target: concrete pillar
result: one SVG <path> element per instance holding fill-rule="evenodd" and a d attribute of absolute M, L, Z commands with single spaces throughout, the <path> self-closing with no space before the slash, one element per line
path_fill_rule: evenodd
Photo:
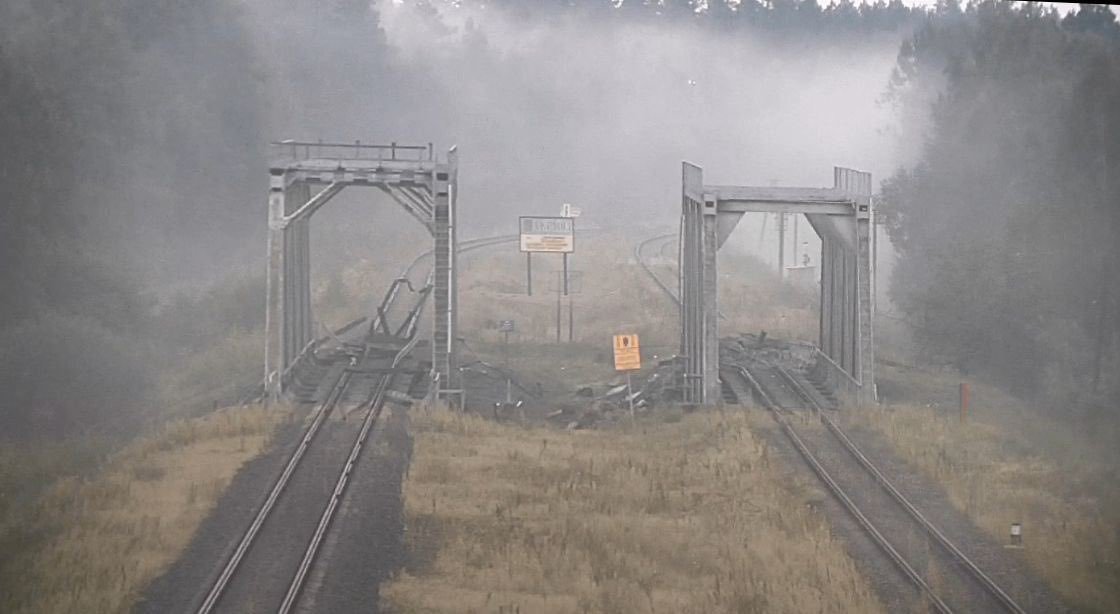
<path fill-rule="evenodd" d="M 285 179 L 283 169 L 270 169 L 270 189 L 268 199 L 268 267 L 266 283 L 266 310 L 265 371 L 266 393 L 275 400 L 282 392 L 280 376 L 284 368 L 284 331 L 285 311 L 284 307 L 285 265 L 285 251 L 284 247 L 285 235 L 284 217 L 285 207 Z"/>
<path fill-rule="evenodd" d="M 458 185 L 457 181 L 458 165 L 458 154 L 457 147 L 452 147 L 448 152 L 447 162 L 449 177 L 448 185 L 449 195 L 448 207 L 449 227 L 449 249 L 451 266 L 449 280 L 449 329 L 448 333 L 451 340 L 448 359 L 448 369 L 451 376 L 451 385 L 457 388 L 461 388 L 458 334 L 459 324 L 458 244 L 457 231 L 458 223 L 457 200 Z"/>
<path fill-rule="evenodd" d="M 292 220 L 284 230 L 284 265 L 285 273 L 283 287 L 284 312 L 283 369 L 291 365 L 309 339 L 310 317 L 310 284 L 308 262 L 306 256 L 308 237 L 306 220 Z M 285 214 L 289 215 L 297 210 L 309 200 L 310 189 L 308 185 L 300 183 L 289 187 L 285 190 Z"/>
<path fill-rule="evenodd" d="M 702 294 L 701 298 L 702 320 L 702 354 L 703 391 L 701 402 L 706 405 L 716 404 L 721 398 L 719 378 L 718 257 L 718 217 L 717 200 L 705 198 L 703 202 L 702 229 Z"/>
<path fill-rule="evenodd" d="M 828 356 L 832 356 L 832 242 L 827 235 L 821 235 L 821 304 L 818 316 L 820 324 L 820 336 L 819 341 L 821 348 L 821 352 Z"/>
<path fill-rule="evenodd" d="M 859 378 L 862 383 L 859 402 L 863 405 L 870 405 L 877 402 L 875 379 L 873 286 L 872 272 L 873 268 L 871 248 L 871 216 L 870 175 L 868 175 L 866 194 L 857 201 L 857 274 L 858 310 L 858 354 Z"/>
<path fill-rule="evenodd" d="M 686 403 L 703 403 L 704 391 L 703 336 L 704 326 L 702 309 L 704 217 L 702 213 L 703 199 L 702 169 L 686 162 L 682 164 L 682 206 L 680 250 L 680 277 L 681 353 L 685 358 L 685 375 L 682 400 Z"/>
<path fill-rule="evenodd" d="M 448 167 L 440 166 L 435 170 L 432 184 L 433 194 L 433 217 L 432 230 L 434 241 L 434 286 L 433 290 L 434 306 L 433 310 L 434 320 L 432 350 L 432 368 L 438 372 L 445 388 L 456 388 L 459 374 L 452 372 L 452 354 L 454 349 L 452 301 L 454 250 L 451 200 L 450 195 L 450 173 Z"/>

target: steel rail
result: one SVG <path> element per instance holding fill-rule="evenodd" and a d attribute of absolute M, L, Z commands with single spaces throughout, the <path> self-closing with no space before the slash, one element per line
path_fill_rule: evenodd
<path fill-rule="evenodd" d="M 680 300 L 676 295 L 652 270 L 643 257 L 642 253 L 645 246 L 656 241 L 672 238 L 678 236 L 675 232 L 655 236 L 645 240 L 637 244 L 634 251 L 635 257 L 638 263 L 645 272 L 654 282 L 658 287 L 675 305 L 680 306 Z"/>
<path fill-rule="evenodd" d="M 344 370 L 324 400 L 313 413 L 312 422 L 305 431 L 300 443 L 289 458 L 283 470 L 266 498 L 198 609 L 197 614 L 210 614 L 218 603 L 288 483 L 326 417 L 342 397 L 353 374 Z M 460 253 L 518 239 L 518 235 L 500 235 L 492 237 L 485 237 L 462 242 L 459 247 Z M 369 431 L 368 425 L 374 405 L 383 405 L 383 396 L 388 384 L 386 375 L 379 384 L 359 437 L 362 442 Z M 415 336 L 395 357 L 393 363 L 393 369 L 415 345 L 419 338 Z M 403 271 L 402 276 L 407 279 L 412 270 L 426 257 L 432 255 L 433 249 L 419 256 Z M 400 284 L 394 284 L 390 291 L 392 295 L 390 301 L 394 303 Z M 343 474 L 347 477 L 354 464 L 351 457 Z M 333 510 L 335 504 L 332 497 L 332 504 L 327 507 Z M 359 324 L 360 320 L 348 326 Z"/>
<path fill-rule="evenodd" d="M 663 293 L 679 308 L 681 307 L 681 301 L 677 296 L 652 270 L 642 256 L 642 250 L 646 245 L 655 241 L 679 236 L 678 233 L 668 233 L 649 238 L 636 245 L 634 253 L 637 261 L 640 266 L 644 271 L 654 282 Z M 725 320 L 726 318 L 722 311 L 718 311 L 718 316 L 721 320 Z"/>
<path fill-rule="evenodd" d="M 283 601 L 278 610 L 278 614 L 288 614 L 296 604 L 311 568 L 319 552 L 322 543 L 333 520 L 369 433 L 380 416 L 383 410 L 386 393 L 391 385 L 394 375 L 390 372 L 380 378 L 376 391 L 369 402 L 362 426 L 321 517 Z M 394 370 L 416 345 L 420 337 L 415 337 L 395 355 L 390 368 Z"/>
<path fill-rule="evenodd" d="M 514 234 L 510 235 L 499 235 L 488 237 L 483 237 L 460 242 L 458 248 L 458 253 L 467 252 L 507 242 L 512 242 L 518 240 L 519 235 Z M 417 256 L 402 272 L 401 276 L 410 278 L 413 271 L 424 259 L 430 257 L 434 252 L 434 250 L 428 250 Z"/>
<path fill-rule="evenodd" d="M 220 599 L 229 583 L 286 486 L 326 417 L 342 397 L 351 379 L 351 372 L 343 371 L 324 400 L 315 410 L 312 421 L 296 449 L 293 452 L 262 506 L 247 529 L 202 603 L 197 610 L 198 614 L 207 614 L 212 611 Z"/>
<path fill-rule="evenodd" d="M 750 384 L 799 453 L 818 477 L 847 510 L 857 522 L 903 574 L 925 594 L 936 610 L 942 614 L 952 614 L 953 610 L 938 596 L 924 579 L 870 520 L 818 460 L 782 413 L 781 406 L 775 402 L 745 366 L 737 365 L 733 369 Z"/>
<path fill-rule="evenodd" d="M 798 395 L 810 403 L 825 426 L 841 443 L 850 454 L 911 517 L 958 563 L 963 567 L 1009 612 L 1016 614 L 1026 614 L 1025 610 L 977 565 L 965 554 L 909 501 L 848 436 L 844 430 L 823 410 L 817 402 L 789 372 L 780 366 L 775 366 L 778 372 Z"/>

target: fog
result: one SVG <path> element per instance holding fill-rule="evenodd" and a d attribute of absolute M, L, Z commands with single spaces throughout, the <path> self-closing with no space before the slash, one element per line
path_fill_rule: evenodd
<path fill-rule="evenodd" d="M 461 211 L 468 233 L 508 228 L 517 214 L 554 212 L 562 202 L 578 203 L 593 220 L 614 225 L 640 213 L 644 218 L 672 223 L 677 214 L 680 162 L 687 159 L 703 165 L 713 181 L 759 184 L 829 185 L 833 164 L 856 166 L 880 175 L 894 167 L 906 147 L 891 135 L 891 110 L 878 103 L 897 54 L 898 36 L 881 35 L 864 40 L 781 40 L 747 33 L 714 31 L 685 24 L 597 21 L 576 14 L 538 21 L 519 20 L 494 9 L 466 9 L 442 4 L 436 14 L 405 3 L 380 6 L 387 56 L 385 81 L 360 84 L 348 80 L 369 61 L 354 57 L 362 36 L 379 39 L 372 27 L 335 38 L 330 30 L 290 41 L 292 57 L 325 59 L 312 81 L 284 84 L 303 93 L 314 92 L 308 116 L 288 119 L 274 129 L 286 136 L 433 142 L 461 149 Z"/>
<path fill-rule="evenodd" d="M 227 609 L 268 602 L 277 591 L 329 611 L 366 610 L 382 589 L 402 611 L 542 607 L 607 611 L 909 610 L 941 592 L 972 607 L 990 596 L 951 555 L 911 536 L 932 533 L 852 451 L 865 446 L 897 484 L 922 491 L 923 514 L 982 552 L 978 560 L 1032 611 L 1118 611 L 1120 392 L 1120 22 L 1101 4 L 1056 11 L 1037 3 L 942 0 L 919 9 L 898 0 L 857 5 L 847 0 L 327 0 L 3 0 L 0 8 L 0 425 L 0 611 L 167 611 L 195 601 L 223 562 L 213 553 L 237 542 L 251 502 L 278 504 L 247 562 Z M 380 190 L 349 187 L 316 213 L 311 225 L 313 337 L 294 365 L 263 374 L 270 142 L 286 140 L 433 146 L 437 157 L 458 148 L 458 238 L 512 234 L 518 215 L 558 215 L 564 202 L 580 207 L 578 252 L 569 259 L 533 257 L 536 291 L 528 293 L 518 250 L 484 246 L 460 259 L 457 346 L 438 346 L 432 330 L 455 319 L 426 316 L 416 337 L 337 329 L 374 309 L 401 269 L 431 247 L 430 233 Z M 682 160 L 700 165 L 707 184 L 830 187 L 835 165 L 871 172 L 874 210 L 871 314 L 861 306 L 865 268 L 845 265 L 825 292 L 815 270 L 780 271 L 775 216 L 745 215 L 720 254 L 718 349 L 678 357 L 680 303 L 645 275 L 675 283 Z M 866 552 L 847 551 L 843 506 L 860 506 L 927 578 L 925 588 L 894 587 Z M 820 264 L 820 241 L 803 217 L 787 221 L 785 265 Z M 818 489 L 791 477 L 815 449 L 833 476 Z M 624 332 L 628 357 L 645 361 L 636 373 L 611 361 L 610 336 Z M 385 319 L 399 326 L 420 292 L 415 278 Z M 328 474 L 346 491 L 318 515 Z M 307 332 L 286 313 L 284 341 Z M 579 288 L 563 299 L 560 262 Z M 312 574 L 276 587 L 289 565 Z M 333 566 L 314 568 L 320 537 Z"/>

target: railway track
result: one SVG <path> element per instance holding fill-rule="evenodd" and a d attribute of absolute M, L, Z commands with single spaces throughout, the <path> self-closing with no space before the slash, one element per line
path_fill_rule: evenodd
<path fill-rule="evenodd" d="M 667 233 L 647 238 L 635 246 L 634 255 L 636 260 L 645 273 L 655 284 L 658 288 L 675 306 L 680 307 L 680 300 L 676 292 L 655 273 L 649 263 L 647 253 L 651 247 L 656 247 L 657 254 L 665 258 L 667 248 L 675 246 L 678 237 L 678 233 Z M 726 320 L 724 313 L 719 310 L 718 315 L 721 320 Z"/>
<path fill-rule="evenodd" d="M 363 395 L 359 407 L 362 412 L 362 423 L 349 448 L 349 452 L 337 474 L 334 487 L 323 502 L 322 512 L 297 567 L 293 570 L 277 612 L 289 612 L 295 607 L 357 465 L 361 453 L 382 413 L 388 392 L 394 384 L 394 372 L 420 339 L 415 336 L 396 350 L 376 349 L 367 344 L 357 355 L 340 355 L 341 363 L 331 370 L 337 372 L 324 398 L 313 410 L 310 421 L 268 494 L 196 610 L 200 614 L 219 610 L 230 588 L 244 571 L 243 566 L 255 544 L 268 532 L 290 534 L 296 529 L 281 522 L 271 522 L 279 509 L 285 506 L 296 506 L 297 502 L 288 500 L 285 496 L 292 482 L 305 465 L 304 461 L 328 419 L 364 385 L 369 386 L 370 392 Z M 331 456 L 329 450 L 320 450 L 321 455 Z M 273 539 L 286 540 L 285 536 L 272 535 Z M 374 382 L 363 381 L 373 377 Z M 305 500 L 297 505 L 306 505 Z"/>
<path fill-rule="evenodd" d="M 417 332 L 419 316 L 427 297 L 431 274 L 427 273 L 428 283 L 418 293 L 416 304 L 410 308 L 400 327 L 391 333 L 402 340 L 403 346 L 387 355 L 383 349 L 377 351 L 368 343 L 373 333 L 386 332 L 385 320 L 389 311 L 400 302 L 401 286 L 418 291 L 410 282 L 421 263 L 433 253 L 429 250 L 413 260 L 391 286 L 370 324 L 366 342 L 356 354 L 343 354 L 335 359 L 342 362 L 329 369 L 327 377 L 333 377 L 322 400 L 313 408 L 308 424 L 273 485 L 207 591 L 196 611 L 203 614 L 221 610 L 230 588 L 244 571 L 243 566 L 254 546 L 265 532 L 292 529 L 269 524 L 278 510 L 287 503 L 285 495 L 329 418 L 360 389 L 369 388 L 369 393 L 360 402 L 361 424 L 349 447 L 349 452 L 336 475 L 334 487 L 324 499 L 321 514 L 287 583 L 276 611 L 287 614 L 296 608 L 357 466 L 363 449 L 381 416 L 388 394 L 394 385 L 394 373 L 422 337 Z M 518 235 L 499 235 L 460 242 L 459 253 L 468 252 L 518 240 Z M 362 323 L 363 318 L 343 328 L 348 329 Z M 336 337 L 340 346 L 346 345 Z"/>
<path fill-rule="evenodd" d="M 748 387 L 772 416 L 790 442 L 831 494 L 849 514 L 878 549 L 918 592 L 930 610 L 944 614 L 963 612 L 1006 612 L 1021 614 L 1026 612 L 1020 605 L 919 510 L 875 465 L 806 389 L 799 379 L 780 366 L 761 363 L 728 365 L 723 371 L 724 378 L 737 378 Z M 819 419 L 819 425 L 799 429 L 794 423 L 806 416 Z M 804 408 L 799 413 L 792 408 Z"/>
<path fill-rule="evenodd" d="M 642 269 L 661 291 L 665 295 L 676 305 L 680 306 L 680 301 L 675 292 L 654 273 L 648 262 L 646 254 L 649 248 L 656 246 L 659 254 L 664 255 L 664 250 L 675 242 L 677 238 L 677 233 L 666 233 L 646 239 L 635 246 L 635 258 Z"/>

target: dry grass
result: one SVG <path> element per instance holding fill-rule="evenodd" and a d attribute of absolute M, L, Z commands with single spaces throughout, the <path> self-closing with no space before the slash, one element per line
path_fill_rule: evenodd
<path fill-rule="evenodd" d="M 5 567 L 11 571 L 0 602 L 0 610 L 7 612 L 126 612 L 147 583 L 167 568 L 183 549 L 240 466 L 266 448 L 276 427 L 291 412 L 253 408 L 226 409 L 203 418 L 171 422 L 153 435 L 140 438 L 112 457 L 103 469 L 89 479 L 67 478 L 52 485 L 26 514 L 18 530 L 49 535 L 41 546 L 21 553 Z"/>
<path fill-rule="evenodd" d="M 564 432 L 542 428 L 521 428 L 439 410 L 414 416 L 415 449 L 405 494 L 411 564 L 380 591 L 392 610 L 410 612 L 875 612 L 883 610 L 820 514 L 806 504 L 821 494 L 779 475 L 766 446 L 751 434 L 751 418 L 745 412 L 689 414 L 667 423 L 643 423 L 614 430 Z"/>
<path fill-rule="evenodd" d="M 930 373 L 888 371 L 887 375 L 925 399 L 936 399 L 917 404 L 889 406 L 863 413 L 859 422 L 883 432 L 901 455 L 945 486 L 954 505 L 966 513 L 980 527 L 1001 542 L 1007 542 L 1011 522 L 1023 522 L 1025 548 L 1021 552 L 1030 565 L 1072 604 L 1085 611 L 1120 612 L 1120 482 L 1116 477 L 1119 464 L 1116 448 L 1092 445 L 1069 424 L 1026 407 L 1022 402 L 983 384 L 972 382 L 972 410 L 966 423 L 960 421 L 956 406 L 945 402 L 955 394 L 959 379 Z"/>

